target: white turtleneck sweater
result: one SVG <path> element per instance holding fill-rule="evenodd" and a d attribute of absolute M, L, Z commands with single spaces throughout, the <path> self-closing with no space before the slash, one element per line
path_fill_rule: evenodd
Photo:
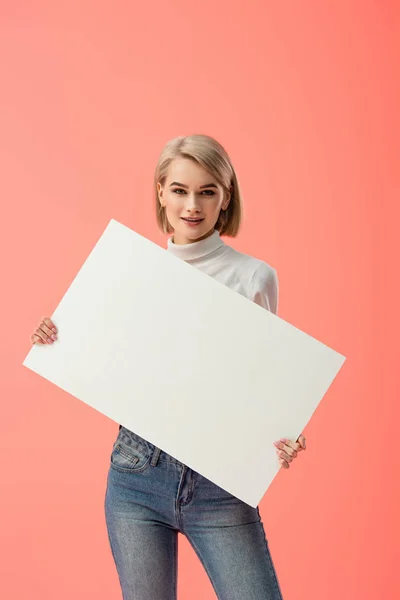
<path fill-rule="evenodd" d="M 263 261 L 237 251 L 223 242 L 217 230 L 212 235 L 203 240 L 189 244 L 181 245 L 174 244 L 172 237 L 168 239 L 168 251 L 212 277 L 216 280 L 277 315 L 278 301 L 278 280 L 276 270 Z"/>

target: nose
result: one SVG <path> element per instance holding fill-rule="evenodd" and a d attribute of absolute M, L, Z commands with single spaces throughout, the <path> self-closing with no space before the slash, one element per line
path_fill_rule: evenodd
<path fill-rule="evenodd" d="M 186 194 L 185 203 L 185 207 L 186 211 L 191 212 L 199 212 L 201 207 L 198 199 L 195 194 L 191 193 Z"/>

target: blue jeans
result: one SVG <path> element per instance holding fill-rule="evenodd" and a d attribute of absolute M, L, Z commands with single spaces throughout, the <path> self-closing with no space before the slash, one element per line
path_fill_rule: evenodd
<path fill-rule="evenodd" d="M 117 570 L 124 600 L 175 600 L 177 587 L 177 550 L 178 532 L 186 536 L 206 570 L 219 600 L 283 600 L 258 509 L 251 507 L 134 433 L 121 426 L 112 450 L 105 501 L 106 521 L 111 549 Z M 234 460 L 234 456 L 227 456 L 226 460 Z"/>

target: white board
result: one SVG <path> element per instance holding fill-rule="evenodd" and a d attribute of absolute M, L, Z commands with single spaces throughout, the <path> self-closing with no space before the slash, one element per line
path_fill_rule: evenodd
<path fill-rule="evenodd" d="M 59 330 L 58 339 L 53 345 L 34 345 L 22 364 L 100 412 L 149 441 L 251 506 L 256 507 L 279 470 L 274 441 L 282 437 L 298 438 L 345 360 L 342 355 L 242 296 L 121 224 L 112 219 L 51 317 Z"/>

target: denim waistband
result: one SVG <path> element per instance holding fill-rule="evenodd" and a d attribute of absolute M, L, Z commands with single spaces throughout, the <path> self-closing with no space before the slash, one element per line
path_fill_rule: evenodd
<path fill-rule="evenodd" d="M 168 461 L 184 466 L 182 463 L 150 442 L 123 426 L 119 424 L 119 432 L 115 444 L 119 441 L 132 448 L 149 455 L 151 459 L 150 465 L 156 466 L 159 460 Z"/>

